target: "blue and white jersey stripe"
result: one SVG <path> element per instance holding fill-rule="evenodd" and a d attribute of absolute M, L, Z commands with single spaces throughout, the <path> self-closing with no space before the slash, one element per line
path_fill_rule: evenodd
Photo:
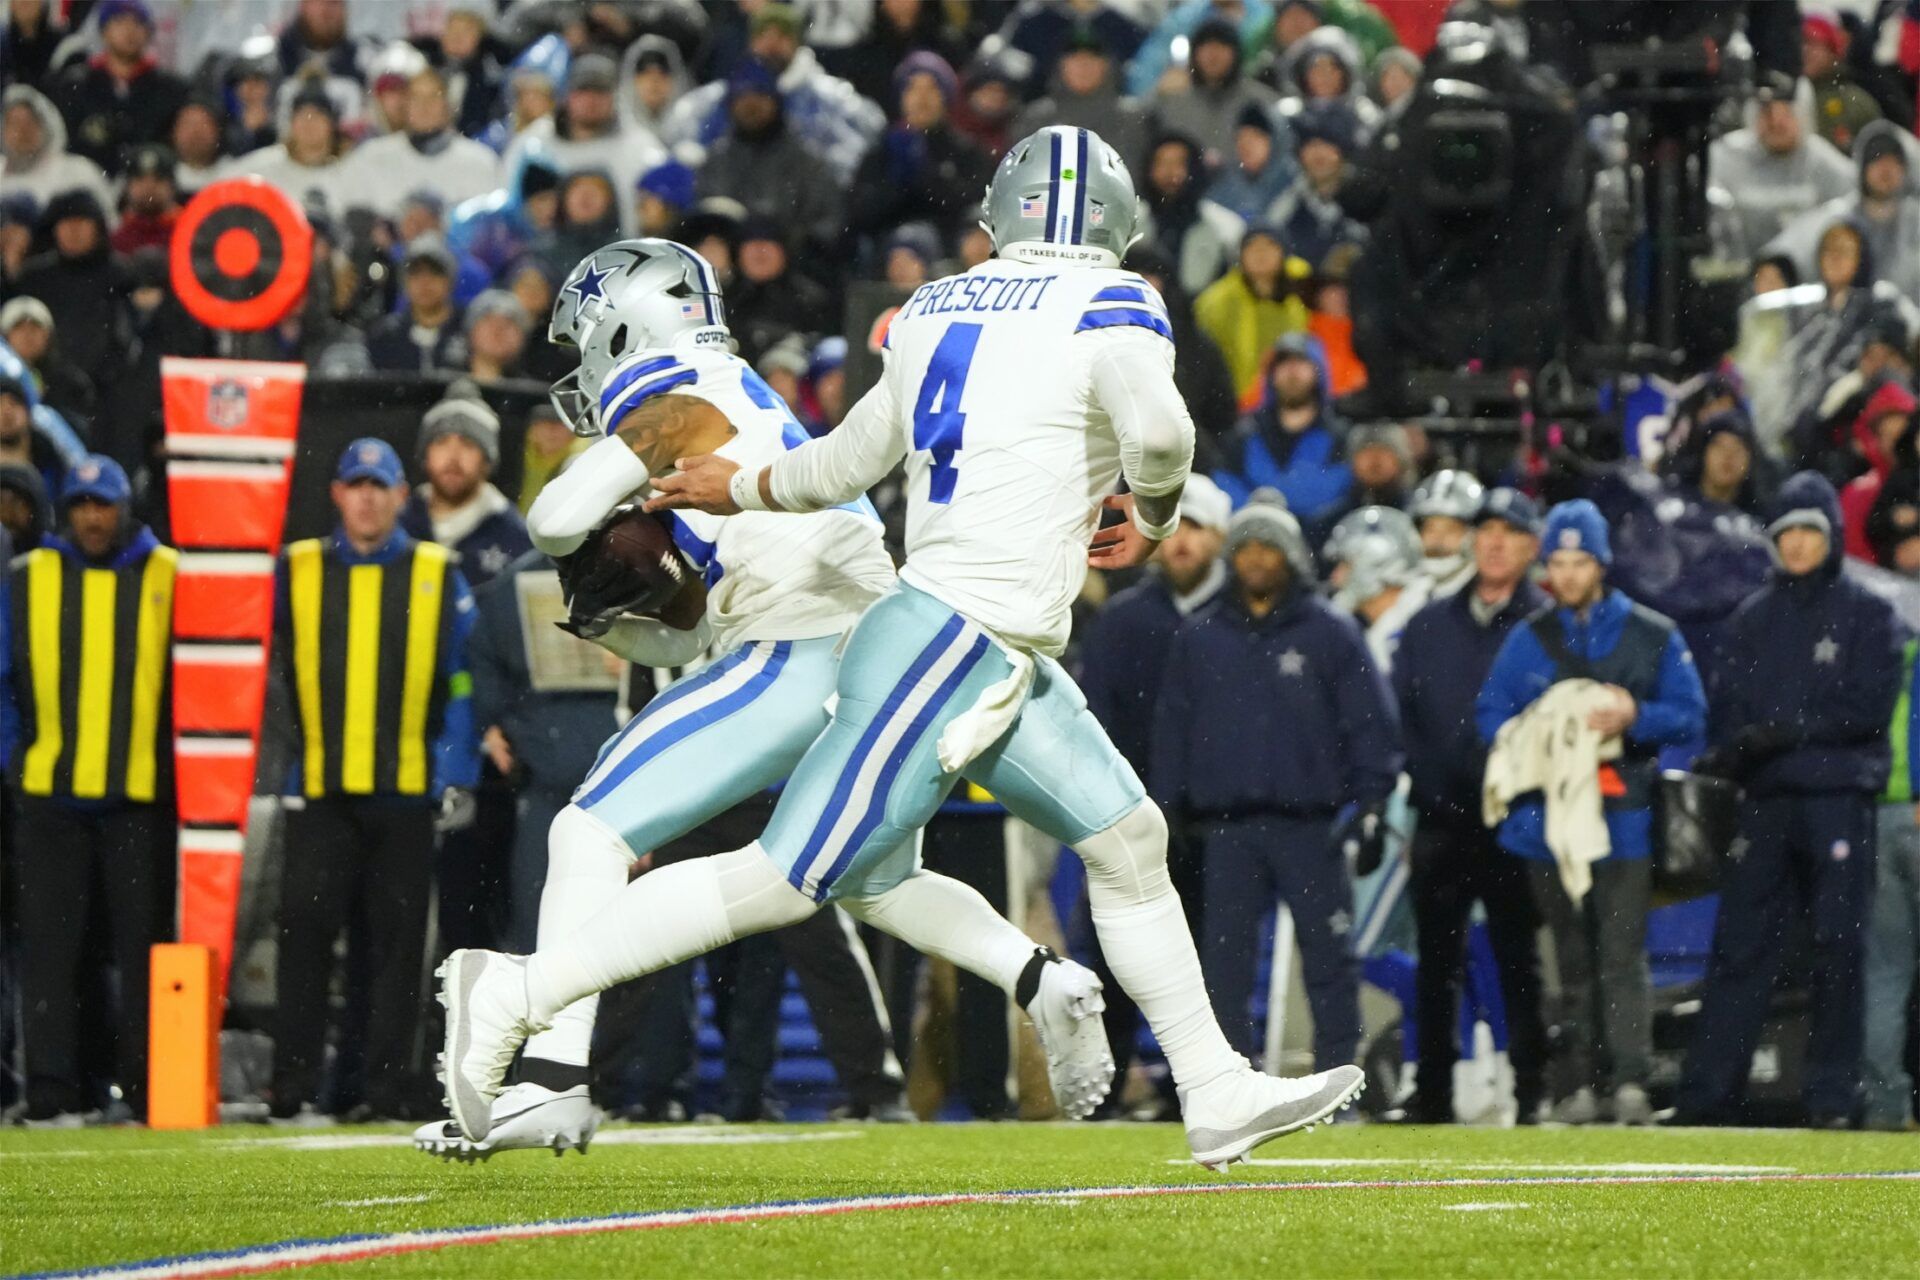
<path fill-rule="evenodd" d="M 647 762 L 696 733 L 723 720 L 762 696 L 776 681 L 792 650 L 790 640 L 744 645 L 649 703 L 610 743 L 574 795 L 574 802 L 587 810 L 606 798 Z"/>
<path fill-rule="evenodd" d="M 826 807 L 789 874 L 791 884 L 817 901 L 823 899 L 885 818 L 887 803 L 904 763 L 989 649 L 989 639 L 983 630 L 956 613 L 919 653 L 866 728 L 844 766 Z"/>
<path fill-rule="evenodd" d="M 1164 303 L 1157 293 L 1143 278 L 1129 277 L 1124 282 L 1104 286 L 1091 297 L 1075 328 L 1076 333 L 1115 326 L 1134 326 L 1146 328 L 1172 341 L 1172 331 Z"/>
<path fill-rule="evenodd" d="M 699 376 L 696 370 L 673 355 L 659 355 L 636 360 L 607 379 L 600 396 L 600 421 L 611 431 L 622 417 L 649 398 L 695 382 Z"/>

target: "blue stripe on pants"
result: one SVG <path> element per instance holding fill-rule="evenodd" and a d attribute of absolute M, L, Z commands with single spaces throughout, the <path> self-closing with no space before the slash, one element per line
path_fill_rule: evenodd
<path fill-rule="evenodd" d="M 576 802 L 584 808 L 597 804 L 642 766 L 676 744 L 745 707 L 772 685 L 791 652 L 791 641 L 776 642 L 763 667 L 736 690 L 708 706 L 673 721 L 634 748 L 588 793 Z M 715 678 L 690 681 L 685 691 L 708 687 L 755 651 L 747 646 L 711 668 Z M 668 708 L 686 695 L 679 690 L 670 690 Z M 660 718 L 642 713 L 635 724 Z"/>
<path fill-rule="evenodd" d="M 987 650 L 988 638 L 982 634 L 977 636 L 965 656 L 918 712 L 885 763 L 875 784 L 867 810 L 828 870 L 820 878 L 814 896 L 816 900 L 823 900 L 832 883 L 839 877 L 882 820 L 893 785 L 907 757 L 926 733 L 929 724 L 971 673 Z M 849 766 L 857 771 L 858 761 Z"/>
<path fill-rule="evenodd" d="M 789 871 L 789 882 L 802 891 L 806 871 L 818 857 L 837 819 L 849 802 L 861 764 L 868 756 L 887 725 L 914 688 L 959 635 L 965 624 L 959 614 L 952 614 L 931 641 L 915 659 L 863 733 L 848 761 L 800 856 Z"/>

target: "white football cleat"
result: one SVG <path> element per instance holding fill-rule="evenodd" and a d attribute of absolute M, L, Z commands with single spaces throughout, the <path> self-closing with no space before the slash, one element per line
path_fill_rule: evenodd
<path fill-rule="evenodd" d="M 413 1143 L 418 1150 L 452 1160 L 482 1162 L 498 1151 L 525 1149 L 548 1149 L 557 1156 L 572 1148 L 585 1154 L 601 1120 L 584 1084 L 559 1092 L 524 1081 L 503 1091 L 490 1106 L 490 1128 L 483 1140 L 468 1140 L 452 1120 L 437 1120 L 421 1126 L 413 1133 Z"/>
<path fill-rule="evenodd" d="M 1115 1076 L 1115 1063 L 1100 1014 L 1104 1011 L 1103 987 L 1096 974 L 1082 966 L 1046 951 L 1039 969 L 1038 989 L 1026 1006 L 1047 1057 L 1050 1079 L 1057 1106 L 1064 1117 L 1076 1120 L 1087 1118 L 1107 1096 Z"/>
<path fill-rule="evenodd" d="M 463 949 L 452 952 L 436 972 L 442 983 L 439 998 L 446 1011 L 446 1039 L 440 1067 L 451 1120 L 470 1142 L 487 1138 L 492 1121 L 491 1109 L 516 1051 L 532 1032 L 526 983 L 526 958 L 478 949 Z"/>
<path fill-rule="evenodd" d="M 1345 1065 L 1299 1079 L 1269 1076 L 1249 1069 L 1224 1075 L 1194 1090 L 1180 1090 L 1181 1108 L 1193 1160 L 1218 1173 L 1265 1142 L 1325 1121 L 1348 1107 L 1365 1090 L 1365 1073 L 1357 1066 Z"/>

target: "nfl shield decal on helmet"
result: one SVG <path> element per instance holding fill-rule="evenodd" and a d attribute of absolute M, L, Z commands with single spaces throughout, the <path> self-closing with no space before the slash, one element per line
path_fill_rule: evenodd
<path fill-rule="evenodd" d="M 238 381 L 224 380 L 213 383 L 209 388 L 206 407 L 206 417 L 210 426 L 222 429 L 235 429 L 246 424 L 249 414 L 249 397 L 246 387 Z"/>

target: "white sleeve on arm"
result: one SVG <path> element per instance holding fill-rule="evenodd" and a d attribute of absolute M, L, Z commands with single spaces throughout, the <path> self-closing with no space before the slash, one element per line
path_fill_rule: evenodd
<path fill-rule="evenodd" d="M 1132 492 L 1158 497 L 1183 488 L 1193 459 L 1194 429 L 1190 414 L 1173 381 L 1173 345 L 1147 329 L 1117 326 L 1078 339 L 1098 344 L 1091 365 L 1092 384 L 1099 406 L 1109 415 L 1120 445 L 1123 473 Z"/>
<path fill-rule="evenodd" d="M 780 456 L 769 466 L 771 495 L 779 508 L 790 513 L 831 509 L 856 499 L 886 476 L 906 450 L 891 377 L 884 371 L 877 383 L 850 410 L 841 424 L 823 437 L 811 440 Z"/>
<path fill-rule="evenodd" d="M 704 614 L 695 628 L 689 631 L 675 629 L 655 619 L 625 615 L 615 620 L 610 630 L 595 642 L 624 660 L 652 667 L 682 667 L 707 650 L 712 642 L 712 628 Z"/>
<path fill-rule="evenodd" d="M 527 524 L 531 542 L 545 554 L 555 557 L 574 553 L 611 510 L 649 482 L 649 471 L 625 440 L 608 435 L 579 455 L 540 491 L 528 513 Z"/>

